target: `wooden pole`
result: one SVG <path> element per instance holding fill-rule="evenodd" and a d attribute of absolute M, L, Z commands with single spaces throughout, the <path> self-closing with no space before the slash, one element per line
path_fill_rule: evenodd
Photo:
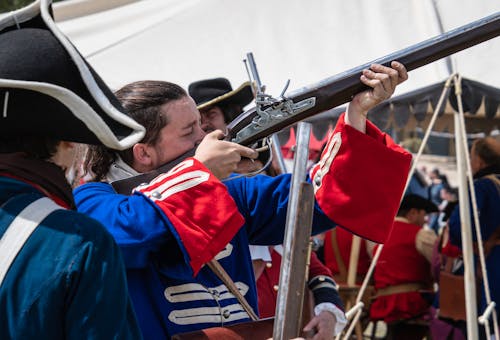
<path fill-rule="evenodd" d="M 301 323 L 304 291 L 307 277 L 306 272 L 309 253 L 309 239 L 311 234 L 312 218 L 314 207 L 314 192 L 311 184 L 306 182 L 306 169 L 308 157 L 309 138 L 312 124 L 300 122 L 298 126 L 297 133 L 297 151 L 294 161 L 294 169 L 292 173 L 292 181 L 289 199 L 280 276 L 273 334 L 273 340 L 286 340 L 298 337 L 301 331 Z"/>
<path fill-rule="evenodd" d="M 350 257 L 347 276 L 347 283 L 349 287 L 355 286 L 356 282 L 358 262 L 359 260 L 360 247 L 361 243 L 361 239 L 359 236 L 353 235 L 351 247 Z"/>

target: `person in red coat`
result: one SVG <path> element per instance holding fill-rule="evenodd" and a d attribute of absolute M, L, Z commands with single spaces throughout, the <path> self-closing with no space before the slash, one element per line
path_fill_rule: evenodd
<path fill-rule="evenodd" d="M 418 327 L 417 330 L 400 322 L 419 318 L 425 315 L 428 311 L 432 300 L 428 296 L 432 291 L 432 279 L 430 265 L 430 260 L 432 252 L 432 244 L 437 238 L 433 231 L 423 228 L 428 214 L 438 210 L 434 203 L 418 195 L 411 194 L 404 197 L 394 223 L 392 231 L 382 250 L 375 268 L 374 277 L 376 292 L 376 297 L 370 307 L 370 319 L 375 320 L 384 320 L 388 325 L 388 330 L 395 339 L 408 339 L 413 338 L 420 339 L 425 335 L 418 331 L 427 331 Z M 422 246 L 421 240 L 426 240 Z"/>
<path fill-rule="evenodd" d="M 338 293 L 337 286 L 330 271 L 318 258 L 314 252 L 311 252 L 309 268 L 309 277 L 307 283 L 307 288 L 311 291 L 314 302 L 314 309 L 311 320 L 306 320 L 304 331 L 311 329 L 316 329 L 317 333 L 317 338 L 329 338 L 340 333 L 346 325 L 347 321 L 344 312 L 344 307 Z M 256 280 L 258 296 L 259 315 L 261 319 L 275 316 L 276 304 L 278 294 L 281 262 L 283 247 L 279 245 L 274 247 L 260 246 L 250 246 Z M 303 308 L 307 308 L 306 302 Z"/>
<path fill-rule="evenodd" d="M 332 273 L 335 280 L 339 283 L 347 283 L 347 273 L 350 260 L 351 250 L 353 237 L 352 233 L 342 228 L 336 228 L 325 233 L 324 250 L 324 263 Z M 360 284 L 368 271 L 371 261 L 370 250 L 372 250 L 374 246 L 369 245 L 367 240 L 361 240 L 359 255 L 356 273 L 357 274 L 356 283 Z M 338 255 L 340 258 L 338 262 L 337 258 Z"/>

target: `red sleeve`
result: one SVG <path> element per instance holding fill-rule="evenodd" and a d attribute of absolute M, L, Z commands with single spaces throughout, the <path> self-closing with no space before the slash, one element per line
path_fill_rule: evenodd
<path fill-rule="evenodd" d="M 392 227 L 393 221 L 399 207 L 410 166 L 412 156 L 370 122 L 366 121 L 366 134 L 359 131 L 344 123 L 344 113 L 340 118 L 334 131 L 330 136 L 320 161 L 311 170 L 311 176 L 314 186 L 316 199 L 321 208 L 327 216 L 341 226 L 355 234 L 378 243 L 384 243 L 387 238 Z"/>
<path fill-rule="evenodd" d="M 235 235 L 244 223 L 243 217 L 239 212 L 235 202 L 228 192 L 226 187 L 200 162 L 193 158 L 188 158 L 167 173 L 159 176 L 149 183 L 135 189 L 149 197 L 165 214 L 177 232 L 177 236 L 188 254 L 193 271 L 196 276 L 201 267 L 221 251 Z"/>
<path fill-rule="evenodd" d="M 313 279 L 312 278 L 320 275 L 332 277 L 332 274 L 329 268 L 318 259 L 317 254 L 313 251 L 311 251 L 310 261 L 309 268 L 309 279 Z"/>
<path fill-rule="evenodd" d="M 333 278 L 331 272 L 318 258 L 315 252 L 311 252 L 309 270 L 309 275 L 307 285 L 312 292 L 313 293 L 315 305 L 318 305 L 322 303 L 331 303 L 338 307 L 340 310 L 344 311 L 344 306 L 338 292 L 338 287 Z"/>

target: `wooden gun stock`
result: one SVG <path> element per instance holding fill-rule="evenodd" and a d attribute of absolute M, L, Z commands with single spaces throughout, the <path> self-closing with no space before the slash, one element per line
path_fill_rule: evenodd
<path fill-rule="evenodd" d="M 171 161 L 152 171 L 140 174 L 139 175 L 112 182 L 111 184 L 116 192 L 120 194 L 130 195 L 133 189 L 138 186 L 142 184 L 148 183 L 161 174 L 168 172 L 168 171 L 188 157 L 192 157 L 195 153 L 195 149 L 191 149 L 177 158 Z"/>

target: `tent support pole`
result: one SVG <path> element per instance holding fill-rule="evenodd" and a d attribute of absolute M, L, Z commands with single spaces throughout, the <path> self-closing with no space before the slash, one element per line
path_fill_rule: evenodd
<path fill-rule="evenodd" d="M 464 267 L 466 312 L 467 334 L 467 339 L 478 339 L 478 335 L 477 312 L 476 308 L 477 304 L 474 262 L 473 246 L 472 241 L 470 211 L 470 205 L 467 180 L 467 160 L 465 157 L 467 150 L 464 146 L 464 138 L 467 143 L 467 136 L 462 132 L 465 131 L 461 98 L 461 88 L 459 81 L 455 80 L 455 92 L 458 100 L 459 112 L 455 112 L 454 116 L 455 134 L 455 142 L 459 187 L 459 208 L 461 225 L 462 247 Z"/>

